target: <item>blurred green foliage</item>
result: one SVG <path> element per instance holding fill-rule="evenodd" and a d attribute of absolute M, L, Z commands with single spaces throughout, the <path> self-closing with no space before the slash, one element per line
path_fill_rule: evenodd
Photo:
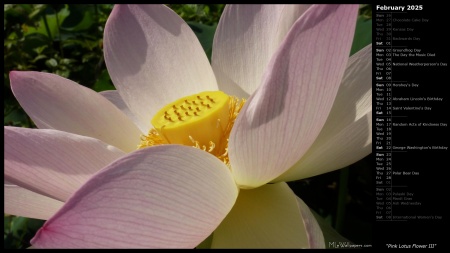
<path fill-rule="evenodd" d="M 30 246 L 29 242 L 33 237 L 36 231 L 43 225 L 44 221 L 35 219 L 31 219 L 23 217 L 17 217 L 9 215 L 4 215 L 4 249 L 10 249 L 14 248 L 16 249 L 25 248 Z"/>
<path fill-rule="evenodd" d="M 202 24 L 207 25 L 217 25 L 218 22 L 225 6 L 225 4 L 168 4 L 168 8 L 169 7 L 173 10 L 182 18 L 186 21 L 191 21 Z"/>
<path fill-rule="evenodd" d="M 97 91 L 110 90 L 115 89 L 111 81 L 104 62 L 103 53 L 103 31 L 107 19 L 113 7 L 113 4 L 4 4 L 4 126 L 36 127 L 20 106 L 12 93 L 9 83 L 9 72 L 13 70 L 50 72 L 62 76 Z M 184 19 L 196 34 L 209 58 L 211 57 L 213 37 L 221 14 L 225 6 L 224 4 L 168 4 L 168 6 Z M 37 230 L 42 225 L 44 221 L 20 217 L 4 215 L 4 248 L 26 248 L 30 246 L 29 241 Z M 371 5 L 361 5 L 358 27 L 363 30 L 369 29 L 371 25 Z M 363 41 L 353 45 L 352 53 L 371 42 L 371 32 L 357 31 Z M 318 180 L 324 180 L 321 185 L 336 181 L 336 179 L 330 179 L 331 174 Z M 310 181 L 303 181 L 308 183 L 308 189 L 312 189 Z M 319 177 L 315 177 L 311 182 L 316 182 Z M 322 217 L 328 213 L 321 212 Z"/>
<path fill-rule="evenodd" d="M 78 5 L 74 4 L 57 4 L 53 5 L 45 4 L 6 4 L 4 8 L 4 92 L 5 96 L 4 103 L 4 124 L 18 126 L 30 127 L 34 126 L 22 110 L 13 96 L 9 84 L 9 71 L 14 70 L 40 71 L 52 73 L 68 78 L 88 87 L 96 87 L 100 90 L 114 89 L 109 77 L 104 65 L 102 47 L 104 25 L 114 5 L 108 4 L 97 5 L 93 4 Z"/>

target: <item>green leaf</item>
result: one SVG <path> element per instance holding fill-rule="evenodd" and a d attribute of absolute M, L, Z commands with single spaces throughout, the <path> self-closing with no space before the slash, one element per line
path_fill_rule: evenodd
<path fill-rule="evenodd" d="M 372 19 L 367 18 L 362 15 L 360 15 L 357 20 L 353 43 L 352 46 L 350 55 L 352 55 L 357 52 L 361 49 L 368 45 L 372 42 Z"/>
<path fill-rule="evenodd" d="M 187 23 L 194 32 L 199 40 L 209 60 L 211 60 L 212 48 L 213 40 L 217 25 L 212 26 L 201 24 L 194 22 L 188 21 Z"/>
<path fill-rule="evenodd" d="M 7 233 L 9 233 L 10 229 L 12 216 L 5 214 L 4 215 L 4 231 L 5 235 Z"/>
<path fill-rule="evenodd" d="M 102 71 L 102 72 L 95 83 L 93 87 L 94 90 L 98 92 L 106 90 L 115 90 L 115 87 L 114 87 L 110 78 L 109 74 L 106 69 Z"/>
<path fill-rule="evenodd" d="M 64 69 L 58 69 L 55 71 L 55 75 L 56 74 L 65 78 L 69 78 L 70 72 L 70 70 Z"/>
<path fill-rule="evenodd" d="M 13 221 L 11 228 L 11 230 L 14 236 L 18 237 L 22 237 L 21 236 L 26 229 L 28 218 L 22 217 L 15 217 L 15 218 Z"/>
<path fill-rule="evenodd" d="M 23 28 L 24 32 L 25 35 L 29 35 L 35 33 L 40 33 L 50 38 L 56 38 L 56 35 L 60 34 L 59 33 L 59 26 L 63 23 L 65 18 L 69 16 L 70 13 L 66 5 L 66 7 L 62 8 L 57 14 L 43 15 L 39 22 L 37 27 L 28 26 L 24 24 L 22 28 Z M 47 30 L 44 19 L 46 19 L 48 26 L 48 30 Z M 58 17 L 55 16 L 58 15 Z"/>
<path fill-rule="evenodd" d="M 36 231 L 40 228 L 42 227 L 45 222 L 44 220 L 28 218 L 28 220 L 27 227 L 29 231 Z"/>
<path fill-rule="evenodd" d="M 50 68 L 50 69 L 55 67 L 59 64 L 58 63 L 54 58 L 49 58 L 51 59 L 46 60 L 45 65 L 46 63 L 46 66 Z"/>
<path fill-rule="evenodd" d="M 49 41 L 50 43 L 49 38 L 42 34 L 38 33 L 33 33 L 35 34 L 30 34 L 24 37 L 23 46 L 22 50 L 29 54 L 34 54 L 34 53 L 38 54 L 42 54 L 43 52 L 47 47 L 48 50 Z"/>
<path fill-rule="evenodd" d="M 5 113 L 4 120 L 4 125 L 10 125 L 14 126 L 29 127 L 27 123 L 26 125 L 27 120 L 27 116 L 26 115 L 23 111 L 16 109 L 8 113 Z"/>
<path fill-rule="evenodd" d="M 29 19 L 33 19 L 38 16 L 46 10 L 47 6 L 46 4 L 37 4 L 33 5 L 33 10 L 28 16 Z"/>
<path fill-rule="evenodd" d="M 68 8 L 70 8 L 70 14 L 64 21 L 61 26 L 61 30 L 62 29 L 66 31 L 77 32 L 83 31 L 88 29 L 95 23 L 93 10 L 91 6 L 81 5 L 72 5 Z"/>

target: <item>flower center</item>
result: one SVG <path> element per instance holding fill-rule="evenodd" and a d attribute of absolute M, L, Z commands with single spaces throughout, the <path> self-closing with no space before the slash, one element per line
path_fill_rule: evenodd
<path fill-rule="evenodd" d="M 240 100 L 234 97 L 228 95 L 220 91 L 208 91 L 184 97 L 168 104 L 158 111 L 151 121 L 154 128 L 150 130 L 148 134 L 141 137 L 141 141 L 137 148 L 142 148 L 164 144 L 178 144 L 197 147 L 212 154 L 222 160 L 225 164 L 229 165 L 228 152 L 228 138 L 235 120 L 245 101 L 244 99 Z"/>

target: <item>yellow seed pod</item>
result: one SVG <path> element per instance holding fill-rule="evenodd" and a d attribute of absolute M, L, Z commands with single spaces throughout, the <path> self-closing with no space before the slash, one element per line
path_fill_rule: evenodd
<path fill-rule="evenodd" d="M 156 114 L 151 121 L 152 124 L 161 136 L 169 143 L 175 144 L 192 145 L 192 139 L 199 142 L 200 146 L 204 145 L 208 146 L 210 142 L 219 143 L 228 124 L 230 113 L 229 103 L 230 97 L 222 91 L 207 91 L 181 98 L 165 106 L 159 111 Z"/>

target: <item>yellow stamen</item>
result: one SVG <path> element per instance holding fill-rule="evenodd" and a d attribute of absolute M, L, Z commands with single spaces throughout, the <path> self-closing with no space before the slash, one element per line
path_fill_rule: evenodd
<path fill-rule="evenodd" d="M 142 135 L 140 139 L 142 140 L 138 146 L 138 149 L 147 147 L 159 145 L 164 144 L 168 144 L 159 134 L 155 129 L 150 129 L 148 135 Z"/>
<path fill-rule="evenodd" d="M 229 165 L 228 152 L 228 138 L 237 116 L 246 101 L 244 99 L 240 100 L 235 97 L 232 97 L 220 91 L 215 91 L 211 92 L 205 92 L 185 97 L 167 105 L 158 112 L 156 114 L 151 121 L 154 128 L 150 130 L 148 134 L 141 137 L 141 141 L 137 148 L 142 148 L 164 144 L 179 144 L 196 147 L 212 154 L 216 156 L 226 164 Z M 204 105 L 203 109 L 196 107 L 193 113 L 186 112 L 182 115 L 176 110 L 177 108 L 193 110 L 190 104 Z M 207 101 L 212 103 L 204 103 L 205 96 Z"/>

